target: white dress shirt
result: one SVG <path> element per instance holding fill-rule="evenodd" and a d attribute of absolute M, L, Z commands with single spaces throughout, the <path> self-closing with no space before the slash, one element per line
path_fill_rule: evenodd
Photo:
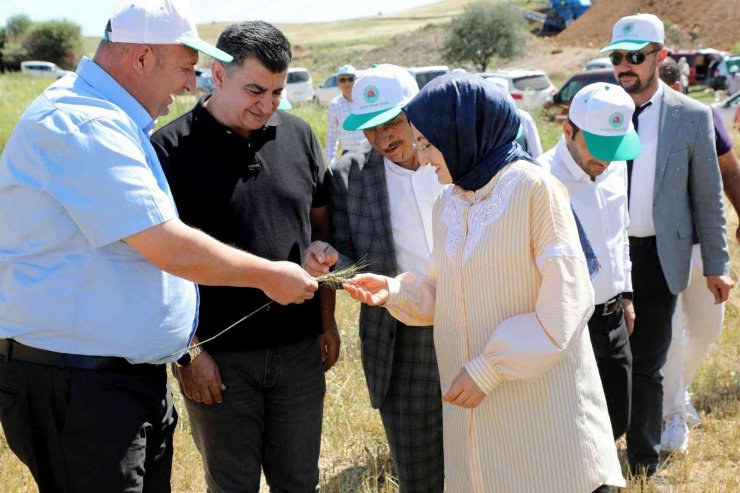
<path fill-rule="evenodd" d="M 435 199 L 442 187 L 432 166 L 424 165 L 413 171 L 400 166 L 385 158 L 384 160 L 393 238 L 399 272 L 414 272 L 418 274 L 426 274 L 429 265 L 432 248 L 432 211 Z"/>
<path fill-rule="evenodd" d="M 629 204 L 630 223 L 629 230 L 629 236 L 643 237 L 656 236 L 653 218 L 653 202 L 660 115 L 664 85 L 660 81 L 658 90 L 650 100 L 652 104 L 645 109 L 639 116 L 638 133 L 642 147 L 641 154 L 633 163 Z"/>
<path fill-rule="evenodd" d="M 328 121 L 326 134 L 325 151 L 327 161 L 330 165 L 334 162 L 337 150 L 340 143 L 343 151 L 350 152 L 358 149 L 360 145 L 367 142 L 365 137 L 363 131 L 348 131 L 343 129 L 343 122 L 351 113 L 351 103 L 341 94 L 330 101 L 328 109 Z"/>
<path fill-rule="evenodd" d="M 627 233 L 629 221 L 629 213 L 627 209 L 627 174 L 626 161 L 613 161 L 606 170 L 593 181 L 574 160 L 567 147 L 565 139 L 562 135 L 557 145 L 538 159 L 568 190 L 570 201 L 581 222 L 601 266 L 597 274 L 592 277 L 596 304 L 601 304 L 620 293 L 632 291 L 631 274 L 631 265 Z"/>

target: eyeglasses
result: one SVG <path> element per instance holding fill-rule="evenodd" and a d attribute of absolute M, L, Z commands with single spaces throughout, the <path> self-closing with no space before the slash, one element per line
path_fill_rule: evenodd
<path fill-rule="evenodd" d="M 402 112 L 399 115 L 392 120 L 383 124 L 374 127 L 368 128 L 364 130 L 365 132 L 374 133 L 379 130 L 386 131 L 391 131 L 400 125 L 409 123 Z"/>
<path fill-rule="evenodd" d="M 416 142 L 412 142 L 412 147 L 418 152 L 423 152 L 430 148 L 433 145 L 430 143 L 428 143 L 421 145 Z"/>
<path fill-rule="evenodd" d="M 625 54 L 618 52 L 612 52 L 609 54 L 609 58 L 613 65 L 617 66 L 626 58 L 627 62 L 632 65 L 638 65 L 642 64 L 645 60 L 647 56 L 657 52 L 663 48 L 657 48 L 653 50 L 648 52 L 636 51 L 630 51 Z"/>
<path fill-rule="evenodd" d="M 341 83 L 353 82 L 355 81 L 355 77 L 353 76 L 350 76 L 346 77 L 338 77 L 338 82 Z"/>

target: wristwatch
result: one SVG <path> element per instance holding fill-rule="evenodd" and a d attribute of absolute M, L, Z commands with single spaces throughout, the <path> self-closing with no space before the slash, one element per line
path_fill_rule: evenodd
<path fill-rule="evenodd" d="M 197 356 L 201 354 L 202 350 L 201 346 L 197 345 L 189 348 L 175 363 L 178 368 L 183 368 L 188 366 L 194 361 Z"/>

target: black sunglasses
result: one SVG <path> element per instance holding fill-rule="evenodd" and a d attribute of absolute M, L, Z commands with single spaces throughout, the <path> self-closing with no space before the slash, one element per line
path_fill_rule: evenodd
<path fill-rule="evenodd" d="M 635 51 L 630 51 L 625 54 L 618 52 L 612 52 L 609 54 L 609 58 L 613 65 L 616 66 L 620 64 L 622 60 L 626 58 L 627 62 L 632 65 L 639 65 L 643 63 L 648 55 L 655 53 L 661 50 L 661 48 L 657 48 L 649 52 Z"/>
<path fill-rule="evenodd" d="M 342 83 L 347 82 L 353 82 L 355 81 L 355 77 L 353 76 L 349 76 L 347 77 L 338 77 L 338 82 Z"/>

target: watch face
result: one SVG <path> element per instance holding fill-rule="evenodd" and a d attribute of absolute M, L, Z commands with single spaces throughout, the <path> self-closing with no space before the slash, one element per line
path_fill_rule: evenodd
<path fill-rule="evenodd" d="M 176 362 L 176 363 L 179 367 L 183 367 L 188 366 L 191 362 L 191 356 L 189 352 L 185 352 Z"/>

